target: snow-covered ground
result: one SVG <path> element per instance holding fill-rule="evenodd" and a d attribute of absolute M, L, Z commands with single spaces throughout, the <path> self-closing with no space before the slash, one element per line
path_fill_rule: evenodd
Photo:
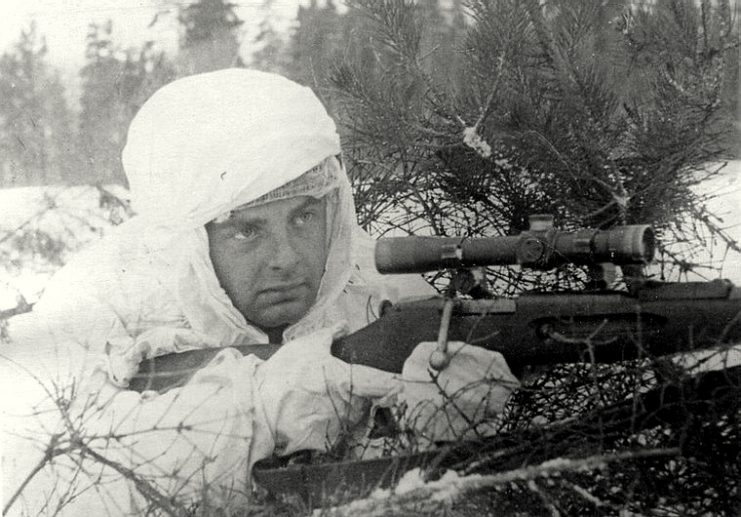
<path fill-rule="evenodd" d="M 118 200 L 128 201 L 128 192 L 120 186 L 111 185 L 102 190 L 94 186 L 52 187 L 28 187 L 0 190 L 0 295 L 0 310 L 16 307 L 19 293 L 31 304 L 36 300 L 50 277 L 73 253 L 101 236 L 127 217 L 125 208 L 121 206 Z M 722 219 L 722 226 L 729 236 L 741 243 L 741 159 L 729 163 L 719 176 L 702 185 L 702 193 L 714 195 L 709 208 Z M 726 251 L 725 246 L 717 240 L 711 241 L 710 246 L 692 259 L 696 262 L 706 262 L 723 269 L 700 269 L 702 276 L 688 275 L 688 279 L 711 279 L 721 277 L 728 278 L 741 286 L 741 253 Z"/>
<path fill-rule="evenodd" d="M 117 184 L 100 188 L 93 186 L 73 186 L 26 187 L 0 190 L 0 285 L 0 310 L 16 307 L 19 294 L 30 304 L 36 300 L 51 276 L 72 254 L 88 244 L 97 240 L 115 225 L 127 218 L 126 207 L 120 203 L 128 201 L 128 192 Z"/>
<path fill-rule="evenodd" d="M 710 185 L 717 189 L 714 194 L 718 195 L 711 206 L 718 216 L 724 218 L 724 224 L 729 234 L 741 244 L 741 159 L 730 162 L 721 176 Z M 741 253 L 734 253 L 729 255 L 724 265 L 725 276 L 733 280 L 741 286 Z"/>
<path fill-rule="evenodd" d="M 732 160 L 726 165 L 717 176 L 705 182 L 701 183 L 697 191 L 702 194 L 712 196 L 708 204 L 708 209 L 719 219 L 714 221 L 741 247 L 741 160 Z M 741 286 L 741 253 L 727 249 L 724 243 L 717 238 L 709 239 L 693 258 L 695 263 L 703 264 L 719 270 L 715 270 L 698 268 L 697 275 L 687 275 L 688 280 L 709 280 L 720 277 L 729 279 Z M 689 243 L 688 246 L 697 246 L 697 243 Z"/>

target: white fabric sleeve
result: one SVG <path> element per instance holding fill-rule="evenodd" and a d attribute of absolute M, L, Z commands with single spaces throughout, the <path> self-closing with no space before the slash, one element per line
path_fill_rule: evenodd
<path fill-rule="evenodd" d="M 390 373 L 359 365 L 350 365 L 330 355 L 330 346 L 337 329 L 325 329 L 308 336 L 286 343 L 269 359 L 257 367 L 255 382 L 260 418 L 273 437 L 276 453 L 284 455 L 303 449 L 326 451 L 331 448 L 344 433 L 351 432 L 354 425 L 363 424 L 370 408 L 370 401 L 385 396 L 398 387 L 398 377 Z"/>

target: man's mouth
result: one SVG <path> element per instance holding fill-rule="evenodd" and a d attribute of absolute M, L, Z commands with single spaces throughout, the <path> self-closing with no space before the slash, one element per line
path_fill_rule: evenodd
<path fill-rule="evenodd" d="M 302 296 L 302 290 L 306 288 L 305 282 L 296 282 L 292 283 L 280 284 L 271 286 L 260 291 L 260 294 L 267 297 L 271 302 L 276 303 L 293 299 Z"/>

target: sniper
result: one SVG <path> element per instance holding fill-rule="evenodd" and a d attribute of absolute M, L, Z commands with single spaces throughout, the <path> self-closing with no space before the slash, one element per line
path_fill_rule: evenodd
<path fill-rule="evenodd" d="M 250 466 L 263 458 L 306 450 L 326 451 L 345 433 L 364 440 L 373 408 L 403 402 L 406 408 L 438 395 L 425 370 L 430 351 L 423 342 L 400 375 L 346 363 L 330 355 L 331 340 L 373 322 L 383 301 L 433 291 L 419 275 L 399 275 L 390 280 L 375 271 L 372 254 L 375 241 L 357 225 L 350 183 L 345 172 L 336 126 L 312 90 L 277 75 L 242 69 L 230 69 L 182 78 L 160 89 L 143 105 L 131 124 L 122 158 L 136 216 L 71 261 L 56 275 L 32 312 L 10 319 L 2 375 L 5 392 L 16 394 L 4 402 L 6 429 L 3 464 L 4 508 L 9 514 L 87 514 L 140 515 L 154 509 L 177 515 L 203 499 L 225 512 L 250 507 Z M 492 381 L 464 394 L 460 407 L 496 416 L 517 384 L 501 354 L 459 343 L 460 352 L 444 373 L 457 386 L 486 377 Z M 209 348 L 217 352 L 182 385 L 163 391 L 133 391 L 129 385 L 143 361 L 168 354 L 181 354 Z M 430 443 L 468 424 L 449 417 L 416 430 L 422 433 L 434 430 Z M 247 343 L 274 345 L 275 354 L 241 354 L 233 347 Z"/>

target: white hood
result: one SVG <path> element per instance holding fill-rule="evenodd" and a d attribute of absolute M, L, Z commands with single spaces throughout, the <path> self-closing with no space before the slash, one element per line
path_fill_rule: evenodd
<path fill-rule="evenodd" d="M 130 184 L 134 211 L 151 224 L 159 224 L 174 228 L 192 229 L 202 226 L 225 211 L 251 201 L 299 176 L 328 156 L 340 154 L 340 144 L 334 123 L 312 91 L 278 75 L 243 69 L 229 69 L 183 78 L 163 87 L 144 104 L 131 124 L 122 158 L 125 171 Z"/>
<path fill-rule="evenodd" d="M 295 179 L 327 157 L 339 154 L 340 144 L 334 123 L 312 91 L 277 75 L 242 69 L 230 69 L 188 77 L 174 82 L 159 90 L 141 109 L 131 124 L 123 157 L 124 168 L 131 186 L 133 207 L 138 215 L 121 230 L 132 232 L 159 254 L 171 255 L 178 280 L 177 293 L 182 310 L 193 329 L 211 335 L 222 347 L 245 339 L 264 340 L 264 334 L 248 323 L 232 304 L 219 284 L 210 261 L 205 224 L 222 214 L 254 200 Z M 343 170 L 337 185 L 337 205 L 332 207 L 328 234 L 331 238 L 326 272 L 315 305 L 301 321 L 285 332 L 288 339 L 323 326 L 327 307 L 335 302 L 351 274 L 352 236 L 355 220 L 351 189 Z"/>

